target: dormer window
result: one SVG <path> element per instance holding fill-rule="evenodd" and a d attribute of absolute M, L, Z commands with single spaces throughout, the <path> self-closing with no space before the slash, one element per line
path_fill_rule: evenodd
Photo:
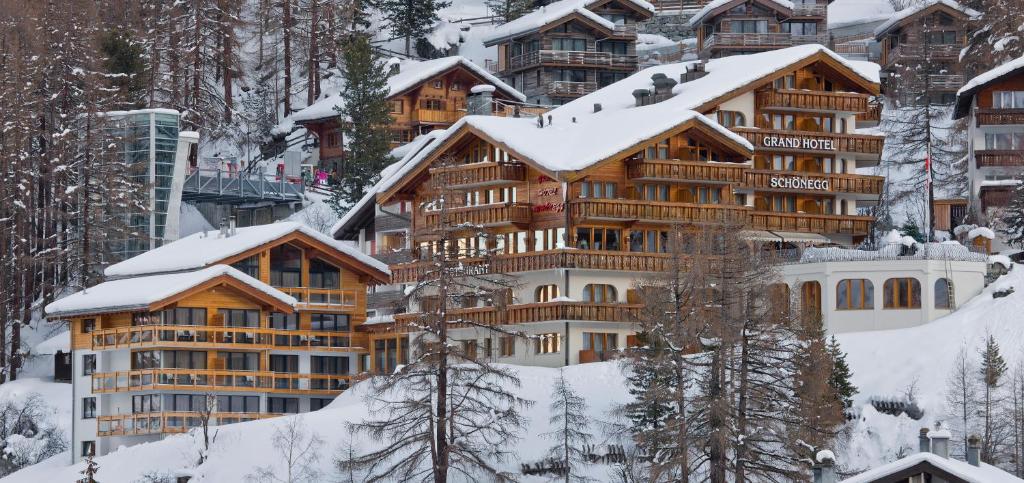
<path fill-rule="evenodd" d="M 443 81 L 438 79 L 433 81 L 433 88 L 438 89 L 442 89 L 443 87 Z"/>
<path fill-rule="evenodd" d="M 746 126 L 745 116 L 743 113 L 735 111 L 718 111 L 718 122 L 724 127 Z"/>
<path fill-rule="evenodd" d="M 452 82 L 451 85 L 451 90 L 453 91 L 457 91 L 461 90 L 461 84 L 458 82 Z"/>

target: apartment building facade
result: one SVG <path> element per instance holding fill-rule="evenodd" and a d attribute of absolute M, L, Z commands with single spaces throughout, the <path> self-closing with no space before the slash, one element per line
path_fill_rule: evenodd
<path fill-rule="evenodd" d="M 655 8 L 645 1 L 621 0 L 561 0 L 546 5 L 519 18 L 495 28 L 493 33 L 484 39 L 485 47 L 497 46 L 498 58 L 494 68 L 502 80 L 525 94 L 529 103 L 548 105 L 560 105 L 590 93 L 635 73 L 639 67 L 636 52 L 637 24 L 652 18 Z"/>
<path fill-rule="evenodd" d="M 200 426 L 208 417 L 210 426 L 320 409 L 349 386 L 370 363 L 366 336 L 357 331 L 365 320 L 367 286 L 389 281 L 388 267 L 348 246 L 294 222 L 194 234 L 107 268 L 111 280 L 56 301 L 45 308 L 48 318 L 68 320 L 72 334 L 73 430 L 73 461 L 90 454 L 103 455 L 121 446 L 151 441 Z"/>
<path fill-rule="evenodd" d="M 854 134 L 858 115 L 867 112 L 869 97 L 878 94 L 877 64 L 850 62 L 820 46 L 801 46 L 770 53 L 653 67 L 548 113 L 542 126 L 535 121 L 471 115 L 453 126 L 375 187 L 374 200 L 381 207 L 411 201 L 410 230 L 413 262 L 391 264 L 393 284 L 416 285 L 431 271 L 430 253 L 438 249 L 430 231 L 441 223 L 486 231 L 484 236 L 468 234 L 457 240 L 458 253 L 497 252 L 486 269 L 516 276 L 517 286 L 501 309 L 471 297 L 452 313 L 482 324 L 503 324 L 536 336 L 533 340 L 499 339 L 471 328 L 456 329 L 454 338 L 477 346 L 477 353 L 501 362 L 554 366 L 601 360 L 624 346 L 634 333 L 638 302 L 632 290 L 634 281 L 667 268 L 666 240 L 672 227 L 694 228 L 729 221 L 739 223 L 750 241 L 792 246 L 831 243 L 853 245 L 869 235 L 873 218 L 867 212 L 881 194 L 883 178 L 856 174 L 856 169 L 878 164 L 884 137 Z M 374 370 L 388 371 L 408 357 L 410 322 L 415 321 L 421 302 L 413 298 L 406 314 L 395 314 L 392 321 L 366 326 L 372 346 L 386 348 Z M 451 220 L 440 220 L 431 185 L 439 176 L 442 185 L 463 194 L 446 210 Z M 464 264 L 482 263 L 467 254 Z"/>
<path fill-rule="evenodd" d="M 806 0 L 794 2 L 777 2 L 773 0 L 715 0 L 707 4 L 690 19 L 690 25 L 697 33 L 697 54 L 703 59 L 749 54 L 806 44 L 828 44 L 826 0 Z"/>

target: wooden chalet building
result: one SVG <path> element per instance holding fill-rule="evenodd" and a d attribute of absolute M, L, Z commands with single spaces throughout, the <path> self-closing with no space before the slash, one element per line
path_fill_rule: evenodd
<path fill-rule="evenodd" d="M 47 318 L 67 320 L 71 329 L 73 402 L 73 461 L 89 454 L 103 455 L 123 445 L 151 441 L 199 426 L 204 412 L 211 412 L 211 426 L 319 409 L 348 387 L 370 365 L 367 336 L 358 330 L 365 320 L 367 287 L 389 281 L 387 265 L 298 223 L 288 222 L 191 235 L 107 268 L 106 273 L 111 280 L 56 301 L 45 308 Z"/>
<path fill-rule="evenodd" d="M 512 21 L 495 28 L 493 33 L 484 39 L 484 46 L 498 46 L 498 57 L 495 70 L 504 81 L 525 94 L 529 102 L 547 105 L 560 105 L 590 93 L 635 73 L 639 67 L 636 52 L 637 24 L 653 17 L 655 8 L 643 0 L 561 0 L 549 4 Z"/>
<path fill-rule="evenodd" d="M 485 249 L 499 251 L 488 270 L 515 276 L 518 283 L 508 305 L 499 310 L 471 297 L 453 313 L 486 324 L 510 324 L 545 341 L 495 340 L 470 328 L 455 330 L 454 339 L 477 346 L 477 353 L 502 362 L 554 366 L 601 360 L 623 346 L 634 331 L 632 316 L 639 307 L 631 291 L 635 279 L 667 268 L 665 241 L 672 226 L 697 227 L 729 220 L 743 225 L 748 239 L 791 247 L 824 244 L 854 245 L 870 234 L 873 217 L 869 215 L 882 190 L 884 178 L 855 174 L 858 168 L 878 165 L 884 137 L 854 133 L 858 115 L 867 112 L 869 98 L 879 93 L 877 64 L 847 61 L 823 47 L 807 45 L 767 53 L 653 67 L 545 114 L 542 128 L 536 120 L 468 115 L 399 165 L 366 196 L 373 196 L 379 209 L 409 202 L 411 261 L 391 264 L 393 285 L 421 283 L 432 264 L 423 261 L 436 247 L 430 231 L 441 223 L 430 182 L 437 176 L 459 202 L 447 209 L 449 225 L 483 226 L 488 236 L 458 239 L 459 253 Z M 414 320 L 420 301 L 411 299 L 408 313 L 396 313 L 387 321 L 366 326 L 373 347 L 386 346 L 384 371 L 408 358 L 408 322 Z M 334 235 L 342 239 L 360 231 L 358 223 L 341 223 Z M 470 254 L 464 263 L 476 263 Z"/>
<path fill-rule="evenodd" d="M 393 125 L 391 125 L 392 145 L 396 147 L 410 141 L 417 136 L 435 129 L 442 129 L 450 126 L 467 113 L 467 98 L 473 86 L 484 84 L 494 86 L 493 99 L 498 103 L 520 103 L 526 98 L 522 94 L 464 57 L 453 56 L 425 61 L 403 60 L 389 63 L 390 74 L 388 84 Z M 342 102 L 339 91 L 319 100 L 313 104 L 292 114 L 289 118 L 291 122 L 306 128 L 316 139 L 317 149 L 312 163 L 329 172 L 336 170 L 340 173 L 344 156 L 344 144 L 338 109 Z"/>
<path fill-rule="evenodd" d="M 972 19 L 978 13 L 952 0 L 930 0 L 919 5 L 912 6 L 898 12 L 875 29 L 876 40 L 881 44 L 881 64 L 883 68 L 883 89 L 886 93 L 900 98 L 904 103 L 915 102 L 919 92 L 929 92 L 928 102 L 934 104 L 953 104 L 958 89 L 964 84 L 963 68 L 958 58 L 972 28 Z"/>
<path fill-rule="evenodd" d="M 794 2 L 778 2 L 774 0 L 714 0 L 706 5 L 690 19 L 690 25 L 697 34 L 697 47 L 700 58 L 704 59 L 756 53 L 805 44 L 828 44 L 828 39 L 826 19 L 828 0 L 810 0 Z"/>

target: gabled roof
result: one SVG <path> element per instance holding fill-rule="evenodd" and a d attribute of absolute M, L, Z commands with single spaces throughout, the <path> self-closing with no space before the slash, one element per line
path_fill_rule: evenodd
<path fill-rule="evenodd" d="M 951 483 L 1024 483 L 1024 481 L 996 467 L 983 463 L 978 466 L 974 466 L 965 462 L 943 457 L 927 452 L 921 452 L 872 469 L 842 481 L 842 483 L 867 483 L 897 481 L 904 478 L 925 472 Z"/>
<path fill-rule="evenodd" d="M 560 0 L 541 7 L 514 20 L 496 27 L 491 34 L 482 39 L 485 46 L 492 46 L 502 41 L 544 29 L 544 27 L 556 25 L 571 15 L 579 15 L 609 31 L 614 30 L 615 24 L 590 10 L 595 7 L 607 2 L 607 0 Z M 647 17 L 653 16 L 655 12 L 654 6 L 644 0 L 616 0 L 625 5 L 632 7 L 639 12 L 643 12 Z"/>
<path fill-rule="evenodd" d="M 221 237 L 218 231 L 190 235 L 111 266 L 104 271 L 108 277 L 125 277 L 192 270 L 218 264 L 295 235 L 303 237 L 308 241 L 323 246 L 324 255 L 343 261 L 349 267 L 382 282 L 389 279 L 390 272 L 387 265 L 361 252 L 354 246 L 333 239 L 303 224 L 295 222 L 280 222 L 266 225 L 238 228 L 235 234 L 227 237 Z"/>
<path fill-rule="evenodd" d="M 399 72 L 388 78 L 389 97 L 399 96 L 431 79 L 442 75 L 458 67 L 464 68 L 481 79 L 482 83 L 494 85 L 501 93 L 510 98 L 522 101 L 526 99 L 525 95 L 502 81 L 486 70 L 462 56 L 450 56 L 426 61 L 406 60 L 398 62 Z M 307 122 L 336 117 L 340 114 L 336 108 L 341 106 L 342 101 L 340 91 L 331 93 L 307 107 L 292 114 L 290 120 L 297 123 Z"/>
<path fill-rule="evenodd" d="M 707 4 L 689 20 L 689 25 L 692 27 L 699 25 L 704 19 L 716 16 L 738 5 L 745 3 L 747 0 L 713 0 Z M 757 3 L 788 16 L 792 14 L 793 4 L 790 0 L 753 0 Z"/>
<path fill-rule="evenodd" d="M 983 73 L 970 80 L 958 90 L 954 113 L 953 115 L 954 119 L 959 119 L 965 116 L 969 113 L 974 96 L 988 85 L 1018 75 L 1024 75 L 1024 55 Z"/>
<path fill-rule="evenodd" d="M 907 8 L 895 13 L 885 22 L 879 25 L 874 31 L 876 38 L 880 38 L 892 29 L 913 20 L 913 18 L 921 14 L 927 15 L 938 9 L 943 10 L 952 15 L 964 18 L 973 18 L 979 16 L 979 12 L 964 6 L 953 0 L 930 0 Z"/>
<path fill-rule="evenodd" d="M 198 271 L 147 276 L 108 281 L 70 295 L 47 305 L 45 309 L 46 315 L 52 317 L 70 317 L 78 315 L 107 313 L 140 310 L 155 310 L 180 298 L 195 289 L 225 284 L 238 288 L 267 304 L 286 312 L 291 312 L 298 301 L 294 298 L 228 265 L 215 265 Z"/>

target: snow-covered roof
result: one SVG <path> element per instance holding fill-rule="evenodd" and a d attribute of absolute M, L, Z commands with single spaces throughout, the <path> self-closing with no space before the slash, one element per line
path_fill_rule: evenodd
<path fill-rule="evenodd" d="M 885 21 L 893 14 L 894 10 L 890 2 L 886 0 L 836 0 L 828 4 L 827 11 L 828 29 L 842 28 Z M 873 28 L 867 31 L 869 33 L 873 32 Z"/>
<path fill-rule="evenodd" d="M 721 100 L 734 91 L 751 88 L 753 83 L 764 78 L 767 83 L 772 75 L 789 66 L 817 55 L 822 54 L 845 66 L 868 84 L 879 83 L 879 65 L 874 63 L 846 60 L 821 45 L 803 45 L 769 52 L 710 60 L 705 64 L 706 76 L 673 87 L 673 96 L 658 103 L 636 107 L 632 91 L 653 88 L 652 75 L 661 73 L 670 79 L 679 79 L 693 62 L 687 62 L 650 67 L 631 76 L 557 108 L 544 115 L 545 126 L 539 129 L 536 119 L 483 116 L 465 116 L 444 132 L 438 140 L 401 168 L 397 174 L 380 186 L 380 192 L 389 191 L 393 182 L 401 179 L 464 127 L 471 127 L 542 168 L 554 172 L 577 171 L 588 167 L 638 143 L 649 140 L 691 119 L 715 131 L 748 150 L 754 149 L 746 139 L 693 110 L 713 101 Z M 594 112 L 594 104 L 601 104 L 601 111 Z"/>
<path fill-rule="evenodd" d="M 879 25 L 874 31 L 876 37 L 880 37 L 893 27 L 897 25 L 906 19 L 932 7 L 938 5 L 943 5 L 955 10 L 963 13 L 969 17 L 978 17 L 980 13 L 953 0 L 929 0 L 896 12 L 886 21 Z"/>
<path fill-rule="evenodd" d="M 55 355 L 58 351 L 66 353 L 70 351 L 70 346 L 71 340 L 70 335 L 70 331 L 64 330 L 58 334 L 37 344 L 32 350 L 32 353 L 38 355 Z"/>
<path fill-rule="evenodd" d="M 986 227 L 977 227 L 972 229 L 968 232 L 967 239 L 972 240 L 979 237 L 983 237 L 989 239 L 995 239 L 995 234 L 990 228 Z"/>
<path fill-rule="evenodd" d="M 969 112 L 972 100 L 975 94 L 987 84 L 1000 80 L 1008 76 L 1016 74 L 1024 68 L 1024 55 L 1022 57 L 1012 60 L 979 75 L 973 78 L 958 90 L 955 107 L 954 118 L 958 119 L 964 117 Z"/>
<path fill-rule="evenodd" d="M 707 4 L 689 20 L 689 25 L 692 27 L 699 25 L 702 20 L 710 14 L 729 4 L 738 0 L 713 0 Z M 755 0 L 756 2 L 779 9 L 782 9 L 787 12 L 791 12 L 793 8 L 793 2 L 789 0 Z"/>
<path fill-rule="evenodd" d="M 450 56 L 426 61 L 404 60 L 399 62 L 399 72 L 389 77 L 387 81 L 390 96 L 397 96 L 436 76 L 440 75 L 453 68 L 461 65 L 511 97 L 522 102 L 526 99 L 525 95 L 502 81 L 480 66 L 461 56 Z M 321 99 L 291 115 L 288 120 L 292 122 L 305 122 L 338 116 L 338 112 L 336 108 L 341 106 L 342 100 L 339 92 L 331 92 Z"/>
<path fill-rule="evenodd" d="M 970 483 L 1015 483 L 1024 481 L 996 467 L 983 463 L 978 466 L 974 466 L 965 462 L 949 458 L 945 458 L 932 453 L 921 452 L 872 469 L 841 481 L 844 483 L 866 483 L 884 480 L 886 476 L 891 475 L 910 468 L 922 463 L 926 463 Z"/>
<path fill-rule="evenodd" d="M 64 316 L 121 311 L 138 310 L 219 277 L 226 276 L 233 278 L 287 305 L 294 307 L 297 302 L 294 298 L 232 267 L 225 265 L 215 265 L 196 271 L 145 276 L 108 281 L 70 295 L 47 305 L 44 310 L 48 316 Z"/>
<path fill-rule="evenodd" d="M 219 231 L 197 233 L 164 245 L 108 267 L 104 273 L 109 277 L 123 277 L 193 270 L 216 264 L 228 258 L 277 240 L 294 232 L 300 232 L 323 243 L 385 275 L 391 274 L 387 265 L 361 252 L 357 248 L 329 237 L 301 223 L 295 222 L 279 222 L 266 225 L 238 228 L 235 234 L 227 237 L 221 237 Z"/>
<path fill-rule="evenodd" d="M 496 27 L 491 34 L 482 39 L 485 45 L 489 46 L 504 40 L 538 30 L 551 23 L 561 19 L 574 13 L 578 14 L 610 30 L 614 29 L 615 23 L 589 10 L 590 6 L 604 0 L 560 0 L 543 6 L 512 21 Z M 623 3 L 631 4 L 654 15 L 655 7 L 645 0 L 619 0 Z"/>

